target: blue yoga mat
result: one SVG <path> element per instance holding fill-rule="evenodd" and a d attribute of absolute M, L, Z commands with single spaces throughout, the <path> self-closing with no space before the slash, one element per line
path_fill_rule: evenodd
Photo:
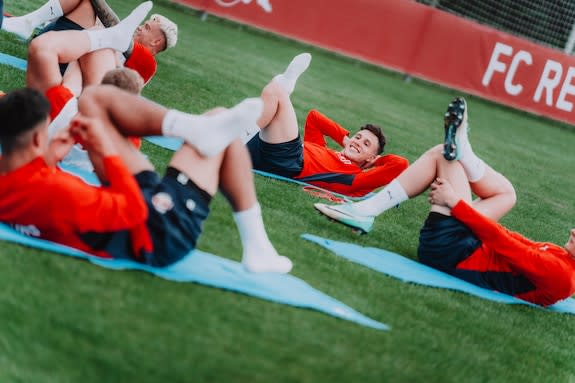
<path fill-rule="evenodd" d="M 369 318 L 331 297 L 314 288 L 296 276 L 268 273 L 252 273 L 245 271 L 241 263 L 230 260 L 197 250 L 193 251 L 177 263 L 164 268 L 157 268 L 127 260 L 111 260 L 99 258 L 69 247 L 20 234 L 8 226 L 0 223 L 0 240 L 12 242 L 61 254 L 85 259 L 96 265 L 110 269 L 119 270 L 138 270 L 150 273 L 167 280 L 182 282 L 192 282 L 241 293 L 282 304 L 311 309 L 365 326 L 380 330 L 389 330 L 389 326 Z M 65 170 L 80 177 L 86 177 L 89 183 L 98 184 L 98 180 L 90 173 L 80 171 L 68 165 Z"/>
<path fill-rule="evenodd" d="M 523 304 L 537 307 L 541 307 L 506 294 L 482 288 L 397 254 L 392 252 L 376 248 L 359 246 L 349 243 L 335 241 L 309 234 L 305 234 L 301 237 L 327 249 L 344 258 L 405 282 L 410 282 L 428 286 L 456 290 L 496 302 L 511 304 Z M 546 310 L 571 314 L 575 314 L 575 299 L 569 298 L 546 308 Z"/>
<path fill-rule="evenodd" d="M 2 64 L 14 67 L 21 70 L 26 71 L 27 65 L 27 61 L 7 54 L 1 53 L 0 54 L 0 64 Z"/>

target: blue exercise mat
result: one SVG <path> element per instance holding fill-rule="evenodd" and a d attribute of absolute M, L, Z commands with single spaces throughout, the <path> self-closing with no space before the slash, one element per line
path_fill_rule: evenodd
<path fill-rule="evenodd" d="M 95 257 L 75 249 L 47 241 L 26 236 L 17 232 L 5 224 L 0 224 L 0 240 L 12 242 L 31 247 L 88 260 L 95 265 L 114 270 L 137 270 L 147 272 L 167 280 L 179 282 L 192 282 L 241 293 L 282 304 L 311 309 L 365 326 L 380 330 L 389 330 L 388 326 L 369 318 L 331 297 L 312 287 L 304 281 L 291 275 L 284 275 L 269 273 L 252 273 L 245 271 L 240 263 L 197 250 L 192 252 L 182 260 L 166 268 L 158 268 L 152 267 L 128 260 L 111 260 Z"/>
<path fill-rule="evenodd" d="M 116 270 L 138 270 L 150 273 L 168 280 L 180 282 L 192 282 L 236 292 L 283 304 L 315 310 L 368 327 L 380 330 L 390 330 L 389 326 L 371 319 L 309 285 L 304 281 L 294 276 L 270 273 L 252 273 L 245 271 L 241 263 L 196 250 L 191 252 L 179 262 L 164 268 L 153 267 L 128 260 L 104 259 L 93 256 L 75 249 L 54 243 L 20 234 L 8 226 L 0 223 L 0 240 L 12 242 L 61 254 L 85 259 L 98 266 Z M 96 177 L 91 173 L 78 170 L 71 166 L 65 166 L 65 171 L 76 175 L 88 182 L 95 185 L 99 183 Z"/>
<path fill-rule="evenodd" d="M 309 234 L 305 234 L 301 237 L 323 247 L 346 259 L 405 282 L 410 282 L 428 286 L 456 290 L 497 302 L 511 304 L 523 304 L 542 308 L 542 307 L 500 292 L 489 290 L 475 285 L 392 252 L 376 248 L 359 246 L 349 243 L 335 241 Z M 575 299 L 569 298 L 546 308 L 546 310 L 571 314 L 575 314 Z"/>
<path fill-rule="evenodd" d="M 1 53 L 0 54 L 0 64 L 8 65 L 21 70 L 26 71 L 27 65 L 27 61 L 7 54 Z"/>

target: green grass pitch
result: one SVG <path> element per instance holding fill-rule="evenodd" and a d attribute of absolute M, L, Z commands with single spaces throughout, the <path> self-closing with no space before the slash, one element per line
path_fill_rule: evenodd
<path fill-rule="evenodd" d="M 138 272 L 114 272 L 94 267 L 86 262 L 0 242 L 0 382 L 405 382 L 575 382 L 575 317 L 532 308 L 497 304 L 459 293 L 403 283 L 351 263 L 299 238 L 302 232 L 387 249 L 415 259 L 418 231 L 428 209 L 425 197 L 417 198 L 377 218 L 373 233 L 359 237 L 344 227 L 330 223 L 311 208 L 315 200 L 297 186 L 257 176 L 255 181 L 269 235 L 279 251 L 294 260 L 294 275 L 367 315 L 394 327 L 391 332 L 380 332 L 309 310 L 298 309 L 199 285 L 169 282 Z M 300 123 L 310 108 L 317 108 L 352 130 L 369 121 L 383 125 L 390 141 L 387 151 L 404 155 L 412 161 L 429 147 L 442 141 L 442 116 L 449 100 L 461 93 L 416 80 L 406 84 L 401 75 L 328 52 L 212 17 L 202 23 L 198 13 L 160 1 L 153 10 L 174 19 L 181 29 L 178 47 L 159 56 L 158 74 L 146 88 L 144 95 L 169 107 L 197 113 L 217 105 L 230 106 L 247 97 L 257 96 L 268 80 L 283 70 L 293 56 L 305 50 L 313 53 L 312 65 L 299 81 L 292 97 Z M 476 153 L 514 182 L 518 195 L 517 206 L 502 220 L 505 225 L 538 240 L 563 244 L 575 222 L 575 128 L 469 96 L 471 139 Z M 221 195 L 216 198 L 198 248 L 239 261 L 241 254 L 240 241 L 227 204 Z M 0 65 L 0 89 L 6 91 L 24 85 L 24 73 Z M 26 45 L 4 32 L 0 36 L 0 51 L 26 58 Z M 44 0 L 5 1 L 5 10 L 18 16 L 39 6 Z M 160 170 L 165 167 L 171 153 L 147 143 L 143 149 Z M 108 1 L 122 18 L 138 4 L 136 0 Z"/>

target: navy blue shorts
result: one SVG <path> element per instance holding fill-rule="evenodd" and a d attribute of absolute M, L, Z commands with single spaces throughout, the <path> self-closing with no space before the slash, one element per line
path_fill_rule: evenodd
<path fill-rule="evenodd" d="M 145 171 L 135 175 L 136 180 L 140 187 L 148 206 L 149 213 L 147 224 L 153 242 L 154 250 L 152 254 L 146 254 L 142 262 L 154 266 L 163 267 L 178 261 L 195 248 L 198 239 L 201 233 L 203 224 L 209 213 L 209 204 L 212 198 L 209 194 L 189 180 L 187 176 L 176 169 L 169 167 L 165 176 L 161 179 L 159 175 L 152 171 Z"/>
<path fill-rule="evenodd" d="M 84 28 L 78 24 L 64 16 L 62 16 L 55 21 L 49 24 L 38 33 L 38 35 L 51 31 L 56 31 L 77 30 L 84 30 Z M 61 75 L 63 75 L 68 67 L 68 62 L 59 64 Z"/>
<path fill-rule="evenodd" d="M 303 168 L 303 146 L 299 136 L 295 139 L 284 143 L 274 144 L 267 143 L 261 140 L 257 133 L 246 145 L 252 160 L 253 168 L 259 170 L 289 178 L 292 178 L 299 175 Z"/>
<path fill-rule="evenodd" d="M 458 264 L 462 261 L 467 258 L 481 245 L 481 241 L 477 238 L 469 228 L 455 218 L 435 212 L 431 212 L 427 218 L 420 232 L 419 240 L 418 257 L 420 262 L 432 267 L 452 274 Z"/>
<path fill-rule="evenodd" d="M 495 290 L 512 295 L 522 294 L 533 290 L 535 286 L 527 277 L 505 270 L 497 270 L 493 269 L 483 270 L 458 269 L 457 265 L 473 254 L 475 250 L 481 246 L 481 241 L 473 234 L 469 228 L 459 221 L 452 217 L 443 215 L 432 211 L 421 229 L 418 252 L 420 262 L 427 265 L 484 288 Z"/>

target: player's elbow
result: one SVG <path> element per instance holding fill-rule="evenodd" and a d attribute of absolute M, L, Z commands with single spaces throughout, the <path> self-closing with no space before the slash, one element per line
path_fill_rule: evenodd
<path fill-rule="evenodd" d="M 409 160 L 403 157 L 399 157 L 398 160 L 398 168 L 399 168 L 401 172 L 405 170 L 409 167 Z"/>

